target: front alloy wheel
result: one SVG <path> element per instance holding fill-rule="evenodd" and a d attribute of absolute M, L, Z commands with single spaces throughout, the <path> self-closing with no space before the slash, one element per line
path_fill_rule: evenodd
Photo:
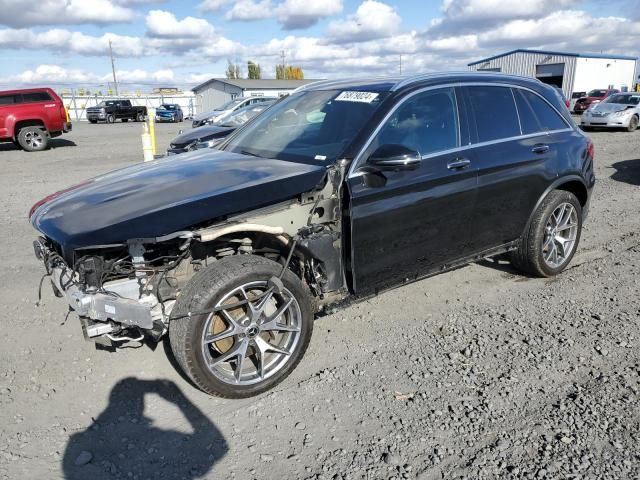
<path fill-rule="evenodd" d="M 242 398 L 252 396 L 268 390 L 288 376 L 301 359 L 310 341 L 313 325 L 313 311 L 310 292 L 304 283 L 288 269 L 280 282 L 281 265 L 265 258 L 249 255 L 238 255 L 221 259 L 194 276 L 179 297 L 171 316 L 169 335 L 173 352 L 180 366 L 199 388 L 211 394 L 231 398 Z"/>

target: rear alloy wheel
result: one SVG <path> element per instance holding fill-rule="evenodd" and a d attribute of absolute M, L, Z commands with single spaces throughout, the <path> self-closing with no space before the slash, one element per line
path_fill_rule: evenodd
<path fill-rule="evenodd" d="M 635 131 L 638 127 L 639 121 L 638 116 L 635 115 L 630 119 L 629 124 L 627 127 L 627 131 L 631 132 Z"/>
<path fill-rule="evenodd" d="M 115 121 L 115 116 L 113 114 L 109 114 L 108 116 L 107 114 L 106 121 L 108 123 L 114 123 Z"/>
<path fill-rule="evenodd" d="M 282 269 L 281 265 L 265 258 L 247 255 L 223 258 L 197 274 L 180 296 L 172 314 L 169 332 L 172 350 L 180 366 L 199 388 L 211 394 L 231 398 L 244 398 L 259 394 L 271 388 L 288 376 L 302 358 L 311 338 L 313 323 L 313 313 L 310 292 L 299 278 L 287 269 L 281 281 L 277 279 Z"/>
<path fill-rule="evenodd" d="M 522 238 L 518 250 L 511 252 L 511 261 L 515 267 L 529 274 L 541 277 L 550 277 L 558 274 L 566 268 L 575 253 L 580 239 L 582 223 L 582 206 L 573 193 L 557 190 L 549 193 L 535 212 L 528 230 Z"/>
<path fill-rule="evenodd" d="M 17 139 L 19 145 L 26 151 L 30 152 L 37 151 L 41 151 L 47 148 L 49 136 L 47 131 L 40 127 L 32 126 L 30 127 L 24 127 L 19 131 Z"/>

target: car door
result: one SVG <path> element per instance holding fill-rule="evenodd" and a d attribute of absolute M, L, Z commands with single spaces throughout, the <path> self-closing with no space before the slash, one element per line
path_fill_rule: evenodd
<path fill-rule="evenodd" d="M 481 252 L 515 241 L 523 234 L 525 226 L 537 202 L 556 175 L 556 159 L 565 135 L 556 133 L 570 128 L 555 110 L 539 95 L 527 89 L 483 85 L 463 87 L 458 90 L 469 106 L 471 127 L 474 146 L 469 151 L 469 156 L 478 170 L 478 186 L 476 214 L 471 225 L 474 250 Z"/>
<path fill-rule="evenodd" d="M 464 255 L 467 250 L 467 231 L 475 204 L 476 184 L 476 171 L 460 149 L 461 130 L 454 88 L 427 89 L 411 95 L 401 102 L 376 131 L 371 142 L 357 162 L 347 181 L 350 202 L 351 268 L 354 290 L 359 295 L 364 295 L 418 278 Z M 420 153 L 422 159 L 413 170 L 380 170 L 367 164 L 367 159 L 380 147 L 399 145 Z"/>

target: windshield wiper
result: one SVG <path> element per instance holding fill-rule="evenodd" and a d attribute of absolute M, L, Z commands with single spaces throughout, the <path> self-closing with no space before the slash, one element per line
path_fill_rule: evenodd
<path fill-rule="evenodd" d="M 261 156 L 255 153 L 243 150 L 241 150 L 240 153 L 246 155 L 247 155 L 255 157 L 259 157 Z"/>

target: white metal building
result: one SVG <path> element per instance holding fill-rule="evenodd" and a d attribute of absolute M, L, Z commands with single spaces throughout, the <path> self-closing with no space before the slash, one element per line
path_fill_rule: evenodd
<path fill-rule="evenodd" d="M 567 98 L 571 98 L 573 92 L 587 92 L 593 89 L 612 87 L 622 90 L 631 90 L 640 82 L 637 58 L 630 56 L 588 54 L 518 49 L 470 63 L 468 68 L 473 71 L 491 71 L 531 77 L 562 88 Z"/>
<path fill-rule="evenodd" d="M 239 97 L 260 96 L 267 96 L 280 97 L 288 94 L 300 86 L 316 81 L 317 80 L 288 80 L 266 79 L 227 79 L 213 78 L 191 89 L 196 94 L 196 109 L 199 113 L 212 110 L 231 100 Z"/>

